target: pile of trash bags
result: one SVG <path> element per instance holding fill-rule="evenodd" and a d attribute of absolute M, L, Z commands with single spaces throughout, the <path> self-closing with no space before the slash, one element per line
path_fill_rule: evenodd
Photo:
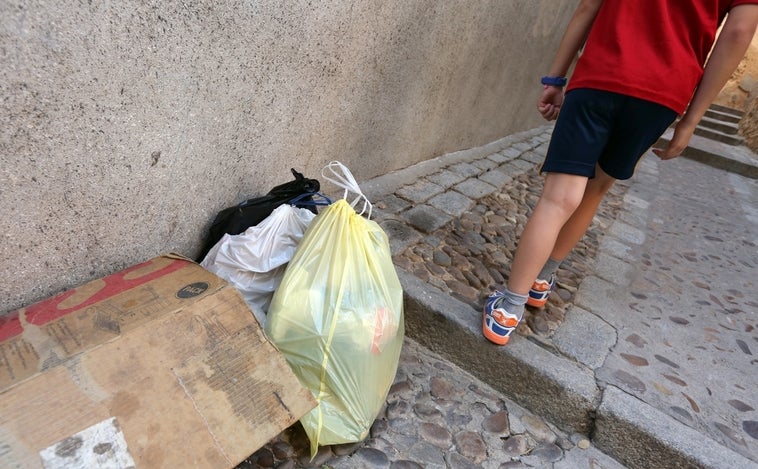
<path fill-rule="evenodd" d="M 357 442 L 365 439 L 385 400 L 396 373 L 404 336 L 403 292 L 392 261 L 387 234 L 371 219 L 372 206 L 347 168 L 334 160 L 323 169 L 322 177 L 344 191 L 343 197 L 334 202 L 319 192 L 320 182 L 305 178 L 294 170 L 295 181 L 278 186 L 266 195 L 220 212 L 213 224 L 207 250 L 200 264 L 228 281 L 238 289 L 271 340 L 283 354 L 303 385 L 312 392 L 319 405 L 300 420 L 310 440 L 312 456 L 316 454 L 318 446 Z"/>

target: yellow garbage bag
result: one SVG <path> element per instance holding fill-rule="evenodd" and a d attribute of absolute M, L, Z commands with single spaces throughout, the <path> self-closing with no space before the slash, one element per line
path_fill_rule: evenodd
<path fill-rule="evenodd" d="M 314 218 L 286 269 L 281 283 L 272 298 L 265 329 L 269 338 L 283 354 L 301 383 L 313 393 L 319 404 L 301 420 L 311 444 L 311 457 L 316 454 L 318 446 L 363 441 L 382 407 L 396 373 L 404 335 L 402 289 L 392 261 L 387 235 L 377 223 L 362 216 L 345 200 L 341 199 L 329 206 Z"/>

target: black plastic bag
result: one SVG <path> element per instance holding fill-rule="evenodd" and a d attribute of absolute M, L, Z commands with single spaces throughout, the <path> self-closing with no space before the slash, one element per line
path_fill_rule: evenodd
<path fill-rule="evenodd" d="M 247 228 L 257 225 L 272 213 L 274 209 L 285 203 L 291 203 L 297 207 L 306 208 L 317 214 L 316 205 L 325 205 L 326 203 L 314 201 L 313 196 L 319 195 L 320 185 L 319 180 L 306 178 L 294 169 L 291 170 L 295 180 L 276 186 L 265 195 L 247 200 L 235 206 L 229 207 L 219 212 L 210 227 L 206 241 L 198 261 L 202 261 L 209 251 L 225 234 L 236 235 L 244 232 Z"/>

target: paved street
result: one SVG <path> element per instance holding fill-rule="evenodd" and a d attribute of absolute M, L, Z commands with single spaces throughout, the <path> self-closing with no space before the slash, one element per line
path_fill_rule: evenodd
<path fill-rule="evenodd" d="M 403 349 L 396 381 L 388 396 L 387 405 L 372 428 L 369 438 L 363 443 L 323 447 L 311 462 L 308 441 L 302 428 L 295 425 L 237 467 L 241 469 L 263 467 L 291 468 L 304 467 L 342 469 L 373 468 L 411 469 L 478 468 L 530 468 L 575 469 L 579 468 L 606 469 L 621 469 L 625 467 L 596 449 L 584 435 L 563 432 L 533 413 L 526 410 L 461 369 L 421 346 L 411 339 L 407 339 Z"/>
<path fill-rule="evenodd" d="M 639 182 L 631 187 L 625 197 L 627 208 L 611 232 L 629 240 L 630 251 L 621 258 L 610 249 L 598 261 L 596 275 L 585 280 L 576 303 L 598 315 L 616 331 L 617 341 L 596 374 L 598 379 L 615 386 L 734 451 L 758 462 L 758 339 L 758 189 L 755 181 L 684 159 L 673 162 L 658 162 L 651 159 L 642 166 Z"/>
<path fill-rule="evenodd" d="M 530 310 L 510 345 L 497 348 L 481 337 L 481 293 L 508 276 L 509 256 L 542 184 L 535 169 L 546 149 L 551 127 L 545 126 L 475 149 L 447 155 L 362 184 L 376 208 L 376 218 L 389 235 L 406 297 L 407 338 L 397 380 L 368 440 L 353 445 L 323 448 L 312 463 L 301 457 L 308 452 L 296 427 L 292 428 L 239 467 L 534 467 L 557 468 L 673 467 L 758 468 L 757 336 L 758 188 L 756 180 L 684 158 L 664 163 L 649 154 L 633 179 L 614 188 L 583 243 L 561 268 L 558 287 L 545 310 Z"/>

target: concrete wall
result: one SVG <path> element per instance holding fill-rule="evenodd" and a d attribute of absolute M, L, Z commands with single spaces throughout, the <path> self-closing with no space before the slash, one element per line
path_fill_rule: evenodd
<path fill-rule="evenodd" d="M 475 147 L 542 123 L 535 109 L 539 76 L 544 73 L 577 0 L 479 0 L 161 1 L 6 1 L 0 2 L 0 217 L 2 221 L 0 314 L 168 251 L 196 256 L 208 225 L 218 210 L 290 180 L 290 166 L 316 178 L 326 161 L 343 161 L 360 181 L 449 152 Z"/>

